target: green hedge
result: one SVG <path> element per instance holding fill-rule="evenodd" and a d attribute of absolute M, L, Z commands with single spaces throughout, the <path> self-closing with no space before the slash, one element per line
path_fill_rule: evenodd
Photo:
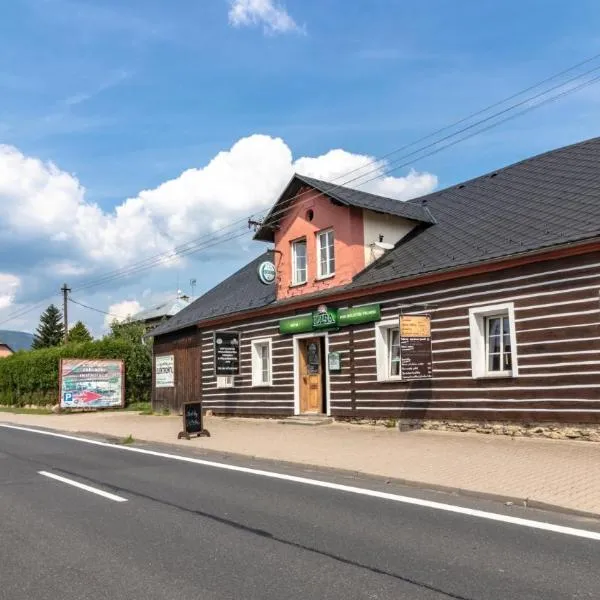
<path fill-rule="evenodd" d="M 152 362 L 150 349 L 140 344 L 133 344 L 123 340 L 103 339 L 103 340 L 17 353 L 9 357 L 0 359 L 0 404 L 17 406 L 58 404 L 59 395 L 58 382 L 60 358 L 101 359 L 123 359 L 125 363 L 125 378 L 126 402 L 150 402 Z"/>

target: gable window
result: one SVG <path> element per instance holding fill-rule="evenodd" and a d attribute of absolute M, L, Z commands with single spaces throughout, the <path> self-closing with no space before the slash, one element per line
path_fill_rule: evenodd
<path fill-rule="evenodd" d="M 268 386 L 272 385 L 272 339 L 252 340 L 252 386 Z"/>
<path fill-rule="evenodd" d="M 317 233 L 318 278 L 323 278 L 331 276 L 335 274 L 335 263 L 334 240 L 334 233 L 332 229 L 328 230 Z"/>
<path fill-rule="evenodd" d="M 234 376 L 217 376 L 216 381 L 217 379 L 217 388 L 233 388 L 234 386 Z"/>
<path fill-rule="evenodd" d="M 307 248 L 306 239 L 303 239 L 292 242 L 292 285 L 298 285 L 307 282 Z"/>
<path fill-rule="evenodd" d="M 514 310 L 513 302 L 496 305 L 472 308 L 469 312 L 471 347 L 472 377 L 476 378 L 491 377 L 517 377 L 518 371 Z"/>
<path fill-rule="evenodd" d="M 377 378 L 380 381 L 391 381 L 401 379 L 401 362 L 399 320 L 391 320 L 377 323 L 375 327 Z"/>

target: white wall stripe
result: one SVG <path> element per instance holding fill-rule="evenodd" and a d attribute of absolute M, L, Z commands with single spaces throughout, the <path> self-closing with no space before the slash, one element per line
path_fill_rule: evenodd
<path fill-rule="evenodd" d="M 550 275 L 589 269 L 600 267 L 600 262 L 592 265 L 582 265 L 575 267 L 550 271 L 542 271 L 528 275 L 501 279 L 491 282 L 482 282 L 423 293 L 418 293 L 391 298 L 382 303 L 382 313 L 396 309 L 392 304 L 425 299 L 433 295 L 434 299 L 427 300 L 427 303 L 444 303 L 478 296 L 491 295 L 517 290 L 530 289 L 555 284 L 561 284 L 598 278 L 599 274 L 595 273 L 587 275 L 549 280 L 546 276 Z M 493 286 L 539 277 L 546 277 L 542 281 L 510 287 L 500 288 Z M 438 298 L 434 298 L 440 295 L 463 290 L 480 288 L 482 287 L 492 287 L 488 290 Z M 406 307 L 412 306 L 414 302 L 404 306 Z M 489 302 L 485 299 L 484 304 Z"/>
<path fill-rule="evenodd" d="M 237 404 L 260 404 L 264 403 L 267 404 L 278 403 L 282 403 L 282 399 L 263 399 L 259 400 L 247 399 L 230 399 L 229 402 Z M 222 397 L 214 400 L 207 399 L 205 404 L 209 404 L 217 402 L 222 402 L 229 399 Z M 293 406 L 293 399 L 288 402 L 288 406 Z"/>
<path fill-rule="evenodd" d="M 557 372 L 547 373 L 525 374 L 519 374 L 517 379 L 526 378 L 564 377 L 569 376 L 591 376 L 600 375 L 600 371 L 591 371 L 587 372 Z M 393 383 L 407 383 L 407 380 L 396 380 L 383 382 L 373 378 L 367 379 L 363 379 L 357 375 L 356 380 L 356 384 L 383 384 L 384 388 L 389 386 Z M 434 375 L 433 380 L 438 381 L 454 380 L 471 381 L 475 381 L 472 376 L 435 376 L 436 371 L 434 368 Z M 489 379 L 497 379 L 492 377 Z M 600 382 L 598 386 L 600 389 Z"/>
<path fill-rule="evenodd" d="M 558 343 L 565 344 L 580 342 L 586 342 L 591 341 L 600 340 L 600 337 L 588 337 L 586 338 L 576 338 L 553 340 L 547 340 L 532 342 L 519 342 L 518 344 L 519 348 L 523 346 L 529 346 L 545 344 L 554 344 Z"/>
<path fill-rule="evenodd" d="M 600 364 L 600 361 L 576 361 L 572 362 L 563 362 L 544 364 L 519 365 L 519 370 L 524 369 L 552 368 L 558 367 L 569 366 L 593 365 Z"/>
<path fill-rule="evenodd" d="M 523 358 L 536 358 L 546 356 L 558 356 L 569 355 L 592 354 L 598 354 L 599 350 L 581 350 L 579 351 L 557 352 L 542 352 L 531 354 L 523 354 L 519 353 L 519 360 Z"/>
<path fill-rule="evenodd" d="M 478 398 L 448 399 L 415 398 L 367 399 L 356 398 L 357 405 L 367 403 L 395 403 L 400 406 L 405 403 L 411 404 L 418 403 L 425 403 L 429 404 L 440 403 L 457 403 L 474 404 L 487 403 L 491 404 L 520 403 L 562 402 L 569 403 L 577 402 L 582 403 L 600 404 L 600 400 L 590 399 L 576 399 L 572 398 L 566 399 L 549 398 L 519 399 L 500 399 Z"/>
<path fill-rule="evenodd" d="M 571 316 L 575 316 L 589 314 L 599 314 L 598 308 L 593 310 L 581 311 L 577 312 L 557 313 L 524 318 L 515 318 L 515 322 L 517 323 L 543 319 L 554 318 L 554 319 L 559 318 Z"/>
<path fill-rule="evenodd" d="M 571 324 L 545 327 L 526 329 L 518 329 L 517 332 L 519 334 L 524 333 L 522 334 L 533 332 L 552 330 L 559 329 L 563 329 L 579 327 L 587 327 L 598 326 L 599 323 L 597 321 L 592 323 L 578 324 Z"/>
<path fill-rule="evenodd" d="M 452 407 L 429 407 L 425 408 L 415 407 L 368 407 L 364 406 L 356 409 L 362 411 L 366 410 L 373 411 L 382 410 L 405 411 L 420 411 L 424 412 L 435 411 L 448 411 L 457 412 L 461 411 L 476 412 L 541 412 L 564 413 L 595 413 L 600 412 L 600 409 L 576 408 L 552 408 L 548 409 L 544 408 L 505 408 L 469 407 L 460 408 Z"/>
<path fill-rule="evenodd" d="M 600 383 L 596 384 L 572 384 L 545 386 L 517 386 L 495 387 L 485 387 L 486 392 L 494 391 L 498 392 L 517 391 L 557 390 L 558 389 L 600 389 Z M 426 391 L 439 392 L 477 392 L 478 388 L 469 387 L 465 388 L 428 387 Z M 381 394 L 383 389 L 376 389 L 374 390 L 356 390 L 361 394 Z M 394 391 L 404 391 L 402 388 Z M 408 383 L 399 381 L 398 383 Z"/>

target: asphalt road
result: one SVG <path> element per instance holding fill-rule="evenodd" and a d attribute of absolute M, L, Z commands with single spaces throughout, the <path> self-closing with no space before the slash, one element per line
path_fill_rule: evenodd
<path fill-rule="evenodd" d="M 418 599 L 501 600 L 512 599 L 598 599 L 600 595 L 600 541 L 595 540 L 375 497 L 245 472 L 232 471 L 109 447 L 0 427 L 0 600 L 192 599 L 217 600 Z M 344 474 L 312 472 L 283 465 L 220 458 L 224 462 L 391 493 L 598 532 L 600 526 L 593 521 L 419 491 L 372 479 L 350 479 Z M 92 491 L 75 487 L 70 482 L 91 486 Z M 41 475 L 40 471 L 63 478 L 68 482 Z M 125 500 L 97 495 L 95 489 Z"/>

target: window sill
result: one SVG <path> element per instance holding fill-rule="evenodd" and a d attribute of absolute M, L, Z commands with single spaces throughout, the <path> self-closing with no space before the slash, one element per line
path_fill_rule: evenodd
<path fill-rule="evenodd" d="M 393 377 L 381 378 L 377 378 L 377 382 L 380 383 L 393 383 L 402 382 L 403 380 L 401 376 L 395 376 Z"/>
<path fill-rule="evenodd" d="M 289 289 L 301 287 L 307 285 L 307 281 L 303 281 L 305 282 L 293 283 L 292 283 L 288 286 L 289 288 Z"/>
<path fill-rule="evenodd" d="M 253 388 L 269 388 L 273 387 L 273 383 L 258 383 L 256 384 L 254 383 L 250 386 Z"/>
<path fill-rule="evenodd" d="M 510 372 L 487 373 L 480 375 L 473 376 L 473 379 L 479 380 L 500 379 L 507 379 L 516 377 L 511 370 Z"/>
<path fill-rule="evenodd" d="M 315 280 L 316 281 L 321 281 L 333 278 L 335 277 L 335 273 L 317 277 Z"/>

